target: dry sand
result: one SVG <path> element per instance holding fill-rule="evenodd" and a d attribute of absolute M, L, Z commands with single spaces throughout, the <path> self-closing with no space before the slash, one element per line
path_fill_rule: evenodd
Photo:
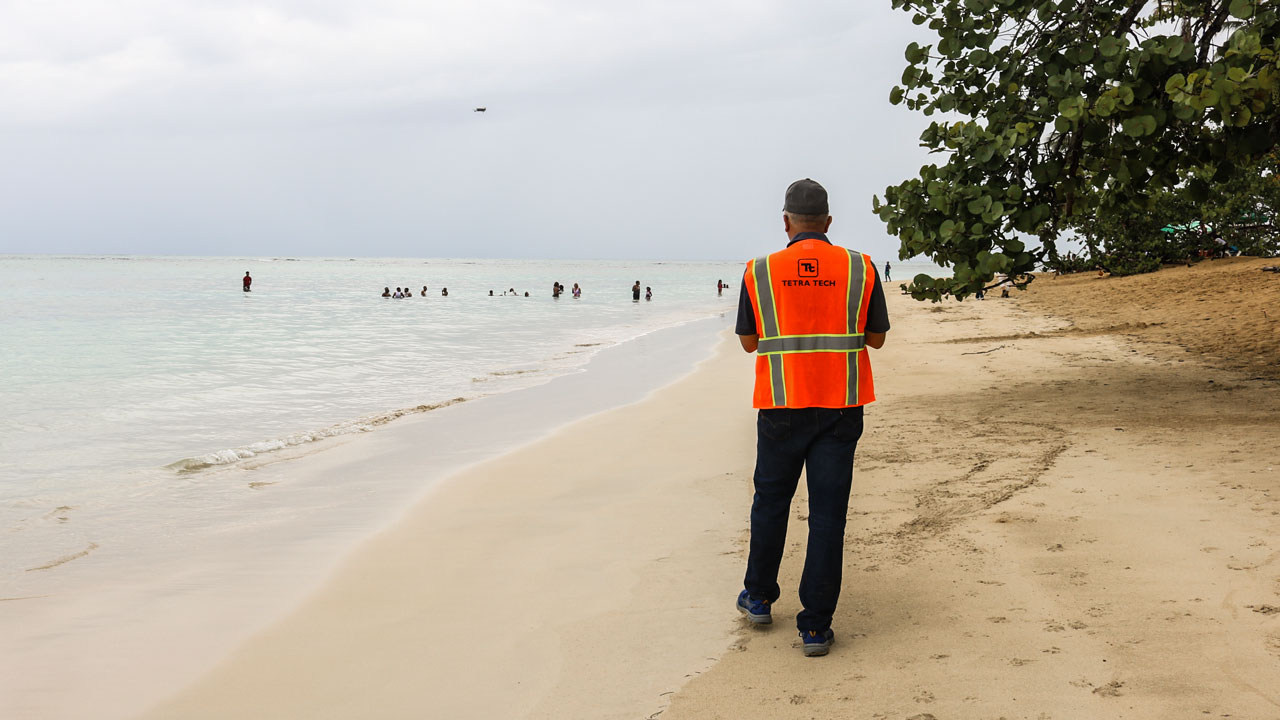
<path fill-rule="evenodd" d="M 1232 335 L 1259 338 L 1275 330 L 1246 321 L 1219 325 L 1203 317 L 1249 317 L 1236 289 L 1262 277 L 1273 301 L 1280 279 L 1248 262 L 1213 264 L 1130 279 L 1041 278 L 1029 293 L 1006 300 L 909 306 L 896 301 L 890 342 L 876 358 L 878 392 L 859 451 L 844 586 L 832 654 L 824 659 L 802 659 L 789 628 L 741 629 L 733 652 L 685 688 L 661 718 L 915 718 L 1280 718 L 1280 385 L 1257 376 L 1277 356 L 1255 357 L 1252 343 L 1227 348 Z M 1191 348 L 1220 349 L 1210 365 L 1199 352 L 1125 337 L 1142 321 L 1159 329 L 1158 342 L 1197 336 Z M 795 532 L 782 583 L 795 588 L 802 535 Z M 774 615 L 797 611 L 793 593 L 787 593 Z M 1226 365 L 1250 368 L 1247 374 L 1220 369 Z"/>
<path fill-rule="evenodd" d="M 1156 273 L 1125 277 L 1100 277 L 1092 273 L 1056 277 L 1046 275 L 1036 279 L 1024 300 L 1035 309 L 1062 317 L 1071 323 L 1066 332 L 1100 332 L 1189 348 L 1199 359 L 1221 367 L 1231 367 L 1253 375 L 1280 377 L 1280 273 L 1263 272 L 1260 268 L 1280 265 L 1280 259 L 1226 258 L 1202 261 L 1190 267 L 1171 267 Z"/>
<path fill-rule="evenodd" d="M 893 294 L 890 342 L 874 355 L 879 401 L 870 408 L 858 456 L 836 644 L 828 658 L 802 658 L 791 622 L 803 546 L 803 494 L 798 500 L 772 628 L 747 627 L 732 608 L 741 581 L 754 442 L 749 359 L 731 338 L 695 374 L 638 404 L 586 419 L 548 439 L 462 473 L 353 555 L 329 583 L 290 617 L 256 637 L 208 676 L 147 716 L 154 718 L 915 718 L 1280 718 L 1280 389 L 1264 359 L 1186 342 L 1193 351 L 1162 343 L 1198 335 L 1216 344 L 1233 332 L 1201 319 L 1240 312 L 1239 333 L 1255 330 L 1228 290 L 1203 292 L 1202 283 L 1236 284 L 1250 271 L 1280 285 L 1280 278 L 1233 261 L 1127 280 L 1048 279 L 1009 300 L 926 305 Z M 1134 317 L 1123 304 L 1139 298 L 1144 315 Z"/>

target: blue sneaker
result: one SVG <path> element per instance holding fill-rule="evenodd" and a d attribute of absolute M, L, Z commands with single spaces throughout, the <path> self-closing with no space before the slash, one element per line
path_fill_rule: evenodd
<path fill-rule="evenodd" d="M 834 641 L 834 633 L 830 628 L 823 631 L 804 631 L 800 632 L 803 652 L 806 657 L 824 656 L 828 654 L 830 647 Z"/>
<path fill-rule="evenodd" d="M 739 611 L 745 614 L 752 623 L 757 624 L 772 624 L 772 619 L 769 601 L 753 599 L 749 596 L 748 591 L 744 589 L 737 598 L 737 607 Z"/>

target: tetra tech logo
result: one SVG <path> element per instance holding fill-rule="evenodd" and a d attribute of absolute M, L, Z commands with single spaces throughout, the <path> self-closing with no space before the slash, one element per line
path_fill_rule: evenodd
<path fill-rule="evenodd" d="M 814 258 L 798 259 L 798 276 L 802 278 L 811 278 L 818 277 L 818 260 Z"/>

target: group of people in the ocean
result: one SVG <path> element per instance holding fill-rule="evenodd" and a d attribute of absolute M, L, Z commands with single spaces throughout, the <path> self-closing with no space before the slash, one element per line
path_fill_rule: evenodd
<path fill-rule="evenodd" d="M 384 287 L 384 291 L 381 296 L 385 298 L 399 299 L 410 298 L 414 296 L 414 291 L 407 286 L 404 288 L 397 287 L 393 293 L 389 287 Z M 420 291 L 420 296 L 425 297 L 429 289 L 425 284 Z M 446 287 L 441 289 L 441 296 L 448 297 L 448 289 Z"/>
<path fill-rule="evenodd" d="M 409 286 L 397 287 L 393 291 L 389 286 L 384 288 L 381 298 L 404 299 L 414 297 L 415 293 Z M 553 283 L 552 298 L 558 298 L 566 292 L 566 287 L 561 283 L 557 281 Z M 641 286 L 638 279 L 631 288 L 634 301 L 639 301 L 641 294 Z M 576 281 L 569 291 L 574 299 L 580 299 L 582 295 L 582 289 Z M 248 293 L 251 289 L 252 277 L 246 271 L 243 281 L 243 290 Z M 653 299 L 653 293 L 651 287 L 645 286 L 644 291 L 644 300 L 649 301 Z M 717 284 L 718 294 L 722 294 L 723 290 L 731 286 L 718 279 Z M 502 296 L 521 296 L 513 287 L 501 293 Z M 418 295 L 426 298 L 429 286 L 423 285 Z M 449 297 L 448 287 L 442 287 L 440 293 L 441 297 Z M 529 291 L 523 291 L 523 297 L 529 297 Z M 489 296 L 495 296 L 494 290 L 489 290 Z"/>
<path fill-rule="evenodd" d="M 574 283 L 571 289 L 567 289 L 562 283 L 555 281 L 552 288 L 552 298 L 558 298 L 567 291 L 576 299 L 580 299 L 582 295 L 582 290 L 578 283 Z M 396 299 L 414 297 L 414 291 L 407 287 L 403 288 L 397 287 L 393 292 L 389 287 L 385 287 L 381 297 Z M 519 292 L 512 287 L 500 293 L 501 296 L 530 297 L 529 291 Z M 639 300 L 639 281 L 632 287 L 634 300 Z M 652 292 L 651 288 L 646 287 L 645 300 L 652 300 Z M 419 295 L 423 297 L 427 296 L 428 288 L 424 285 Z M 447 288 L 442 288 L 441 295 L 447 297 L 448 293 Z M 488 290 L 488 296 L 496 296 L 494 290 Z"/>
<path fill-rule="evenodd" d="M 553 298 L 557 298 L 565 292 L 565 286 L 557 281 L 553 283 L 552 296 Z M 574 283 L 571 293 L 573 298 L 578 299 L 581 297 L 581 289 L 577 283 Z"/>
<path fill-rule="evenodd" d="M 383 296 L 398 300 L 404 297 L 413 297 L 413 292 L 409 287 L 397 288 L 394 292 L 388 287 L 383 287 Z M 558 297 L 564 294 L 565 289 L 563 283 L 558 281 L 552 283 L 552 297 Z M 640 280 L 631 287 L 631 300 L 640 301 Z M 582 298 L 582 289 L 577 283 L 573 283 L 573 287 L 569 291 L 575 300 Z M 512 287 L 502 291 L 502 296 L 520 297 L 521 293 Z M 653 300 L 653 287 L 644 286 L 644 300 Z M 721 281 L 716 281 L 717 290 L 722 292 L 729 285 Z M 440 288 L 440 296 L 449 297 L 449 288 Z M 420 293 L 420 297 L 426 297 L 426 288 L 425 283 Z M 496 297 L 491 289 L 488 297 Z M 529 298 L 529 291 L 525 290 L 524 296 Z"/>

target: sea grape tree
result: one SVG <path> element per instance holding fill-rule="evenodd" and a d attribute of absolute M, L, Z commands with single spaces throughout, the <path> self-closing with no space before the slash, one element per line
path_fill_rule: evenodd
<path fill-rule="evenodd" d="M 1022 279 L 1044 258 L 1057 256 L 1057 239 L 1081 219 L 1102 211 L 1142 212 L 1150 208 L 1157 191 L 1183 187 L 1193 199 L 1206 197 L 1212 184 L 1227 182 L 1276 146 L 1280 129 L 1280 0 L 891 0 L 936 34 L 936 43 L 906 47 L 907 66 L 888 101 L 937 118 L 922 132 L 921 145 L 942 158 L 873 200 L 873 209 L 901 243 L 900 257 L 923 255 L 954 270 L 952 278 L 917 277 L 907 288 L 916 299 L 963 298 L 1007 275 Z"/>

